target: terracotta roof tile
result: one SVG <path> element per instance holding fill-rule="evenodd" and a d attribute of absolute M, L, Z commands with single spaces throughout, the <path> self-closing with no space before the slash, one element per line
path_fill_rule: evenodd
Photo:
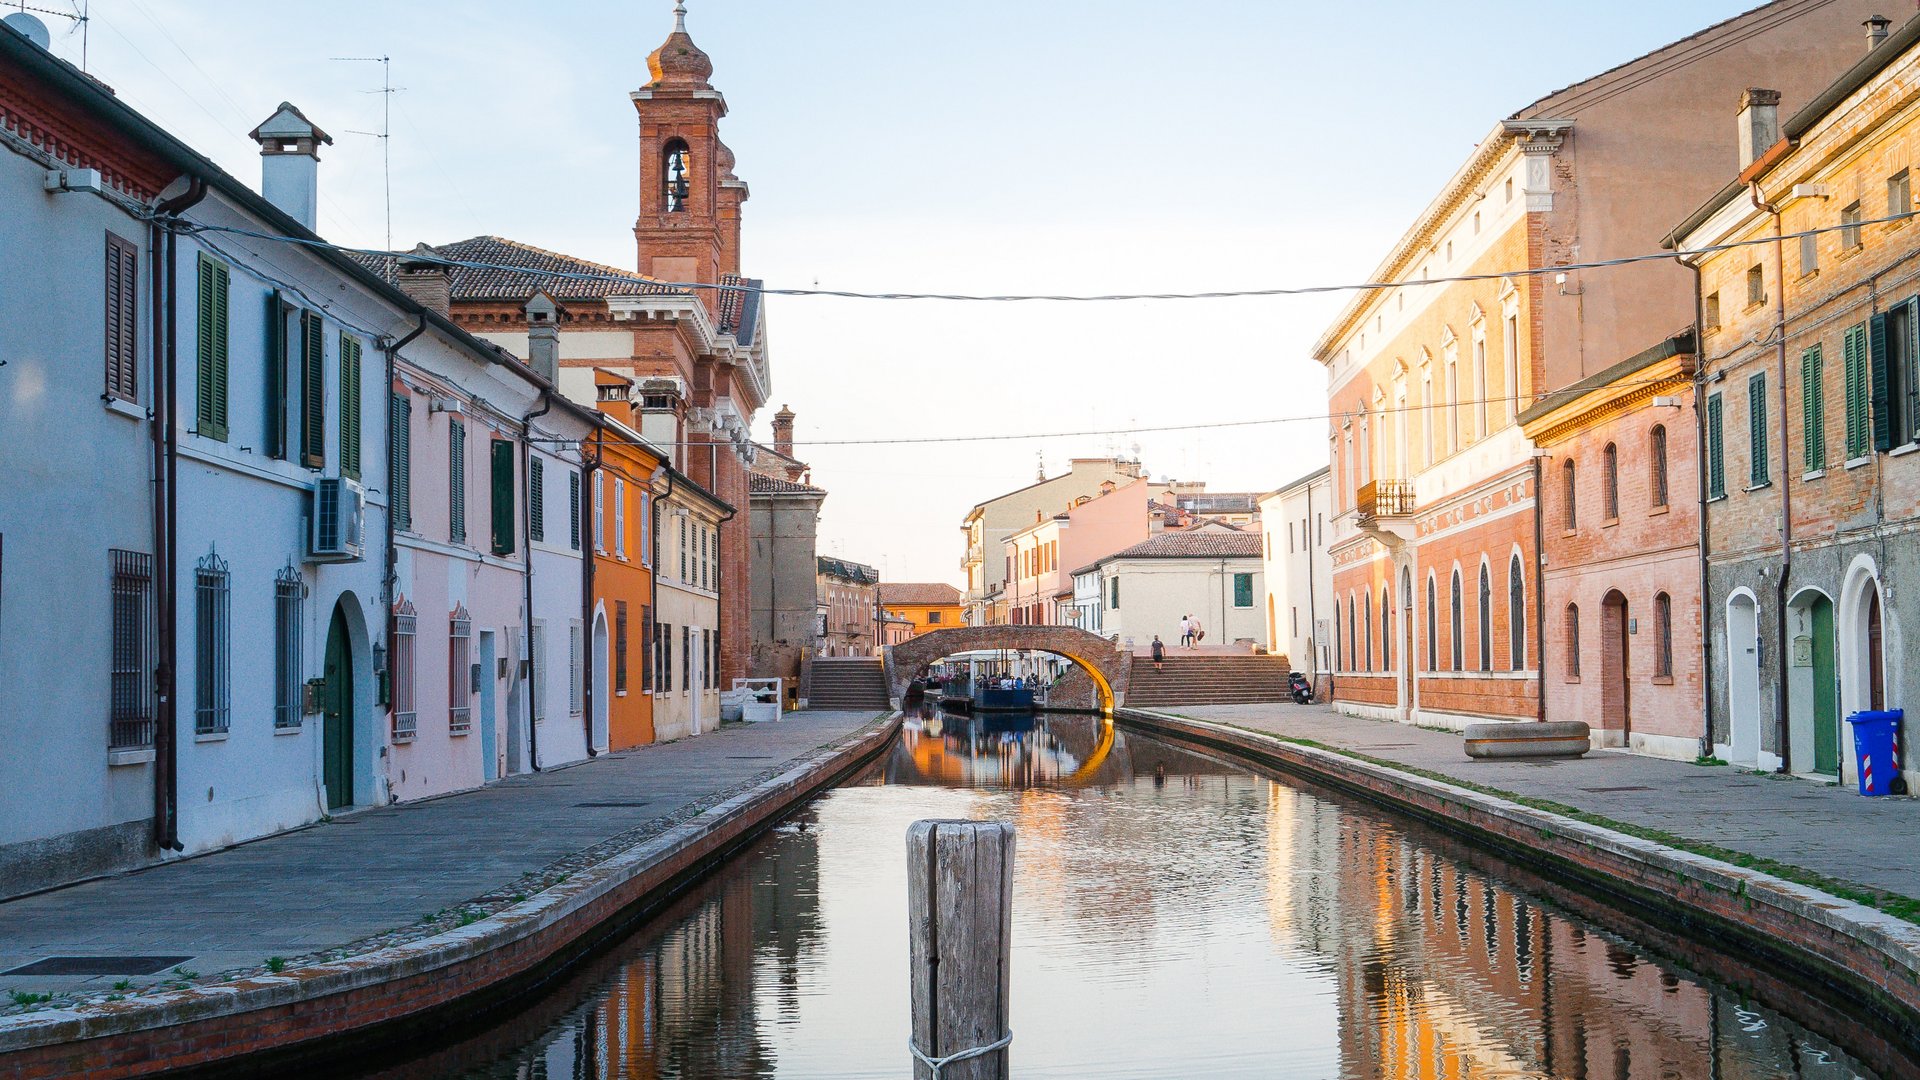
<path fill-rule="evenodd" d="M 879 596 L 882 604 L 921 605 L 957 605 L 961 599 L 959 590 L 948 583 L 882 583 L 879 587 Z"/>
<path fill-rule="evenodd" d="M 1202 530 L 1167 532 L 1113 554 L 1107 559 L 1130 558 L 1243 557 L 1262 555 L 1262 543 L 1259 535 L 1215 526 Z"/>
<path fill-rule="evenodd" d="M 432 247 L 447 259 L 519 269 L 452 268 L 452 299 L 456 301 L 523 301 L 541 289 L 560 302 L 596 299 L 619 295 L 684 295 L 686 291 L 634 272 L 581 259 L 495 236 L 481 236 Z M 354 258 L 390 282 L 396 281 L 395 256 L 354 254 Z M 591 275 L 592 280 L 547 276 L 555 273 Z"/>
<path fill-rule="evenodd" d="M 749 473 L 749 485 L 750 493 L 779 493 L 826 494 L 823 489 L 806 484 L 768 476 L 758 473 Z"/>

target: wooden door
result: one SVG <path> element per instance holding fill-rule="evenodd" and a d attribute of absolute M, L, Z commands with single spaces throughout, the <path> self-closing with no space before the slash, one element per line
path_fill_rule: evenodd
<path fill-rule="evenodd" d="M 353 759 L 353 676 L 350 650 L 343 613 L 336 610 L 331 621 L 325 647 L 323 702 L 323 777 L 328 810 L 353 803 L 352 765 Z"/>
<path fill-rule="evenodd" d="M 1812 606 L 1812 655 L 1814 770 L 1818 774 L 1837 776 L 1839 767 L 1838 686 L 1835 657 L 1834 614 L 1831 602 L 1823 597 L 1815 600 Z"/>

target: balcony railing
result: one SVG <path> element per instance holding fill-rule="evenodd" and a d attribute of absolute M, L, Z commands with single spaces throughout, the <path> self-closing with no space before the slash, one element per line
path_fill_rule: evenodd
<path fill-rule="evenodd" d="M 1366 520 L 1382 517 L 1407 516 L 1415 511 L 1415 495 L 1413 482 L 1404 480 L 1377 480 L 1363 484 L 1357 493 L 1356 504 L 1360 518 Z"/>

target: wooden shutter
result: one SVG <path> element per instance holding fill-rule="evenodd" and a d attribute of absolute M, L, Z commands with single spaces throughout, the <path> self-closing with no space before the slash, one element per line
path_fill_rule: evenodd
<path fill-rule="evenodd" d="M 1757 487 L 1769 482 L 1769 462 L 1765 372 L 1750 375 L 1748 382 L 1748 401 L 1750 449 L 1750 484 Z"/>
<path fill-rule="evenodd" d="M 1890 450 L 1892 445 L 1888 360 L 1888 319 L 1885 313 L 1871 316 L 1869 335 L 1869 351 L 1871 378 L 1871 413 L 1874 447 L 1881 451 Z"/>
<path fill-rule="evenodd" d="M 1824 438 L 1823 352 L 1821 346 L 1817 344 L 1805 349 L 1802 356 L 1804 465 L 1807 472 L 1823 470 L 1826 464 L 1826 454 Z"/>
<path fill-rule="evenodd" d="M 395 529 L 406 532 L 412 529 L 411 515 L 410 452 L 411 437 L 410 424 L 410 399 L 402 393 L 391 393 L 390 398 L 390 437 L 392 446 L 390 460 L 390 508 Z"/>
<path fill-rule="evenodd" d="M 198 262 L 197 299 L 198 329 L 197 344 L 196 434 L 225 442 L 228 436 L 228 357 L 229 275 L 225 265 L 203 255 Z"/>
<path fill-rule="evenodd" d="M 658 631 L 655 625 L 653 608 L 649 605 L 642 605 L 642 635 L 643 654 L 641 670 L 642 692 L 652 692 L 655 679 L 654 671 L 658 663 Z"/>
<path fill-rule="evenodd" d="M 491 541 L 493 554 L 510 555 L 515 550 L 514 533 L 514 444 L 506 440 L 496 439 L 491 442 Z"/>
<path fill-rule="evenodd" d="M 1864 457 L 1871 447 L 1871 430 L 1869 424 L 1870 382 L 1867 366 L 1865 323 L 1848 328 L 1843 339 L 1843 354 L 1846 418 L 1846 454 L 1849 459 Z"/>
<path fill-rule="evenodd" d="M 544 462 L 538 455 L 530 455 L 528 476 L 529 499 L 530 535 L 533 541 L 544 541 Z"/>
<path fill-rule="evenodd" d="M 463 421 L 454 418 L 450 424 L 449 504 L 450 514 L 449 538 L 451 543 L 464 544 L 466 540 L 466 514 L 465 491 L 466 487 L 465 430 Z"/>
<path fill-rule="evenodd" d="M 138 379 L 137 331 L 138 307 L 138 251 L 134 244 L 109 232 L 106 236 L 105 299 L 105 393 L 110 397 L 130 401 L 137 401 Z"/>
<path fill-rule="evenodd" d="M 301 396 L 302 460 L 305 467 L 317 469 L 324 467 L 324 320 L 317 312 L 307 311 L 301 314 Z"/>
<path fill-rule="evenodd" d="M 288 421 L 288 391 L 287 384 L 289 343 L 287 329 L 288 306 L 280 290 L 273 290 L 266 298 L 265 321 L 265 384 L 266 450 L 274 459 L 286 459 L 289 454 Z"/>
<path fill-rule="evenodd" d="M 568 475 L 569 482 L 570 546 L 573 551 L 581 550 L 582 534 L 581 522 L 582 516 L 582 506 L 581 475 L 577 469 L 570 469 Z"/>
<path fill-rule="evenodd" d="M 1723 394 L 1714 394 L 1709 397 L 1707 405 L 1707 473 L 1709 498 L 1719 498 L 1725 495 L 1723 428 Z"/>
<path fill-rule="evenodd" d="M 362 454 L 362 405 L 361 401 L 362 347 L 358 340 L 342 332 L 339 345 L 341 370 L 339 434 L 342 475 L 358 480 L 361 476 Z"/>

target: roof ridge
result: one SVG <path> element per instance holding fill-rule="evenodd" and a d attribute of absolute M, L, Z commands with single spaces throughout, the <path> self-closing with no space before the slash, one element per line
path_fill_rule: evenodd
<path fill-rule="evenodd" d="M 485 234 L 444 245 L 432 245 L 438 250 L 479 240 L 489 240 L 536 254 L 592 267 L 615 274 L 655 284 L 671 284 L 664 280 L 636 271 L 628 270 L 593 260 L 556 251 L 525 242 L 492 234 Z M 508 268 L 521 272 L 527 272 L 522 268 Z"/>

